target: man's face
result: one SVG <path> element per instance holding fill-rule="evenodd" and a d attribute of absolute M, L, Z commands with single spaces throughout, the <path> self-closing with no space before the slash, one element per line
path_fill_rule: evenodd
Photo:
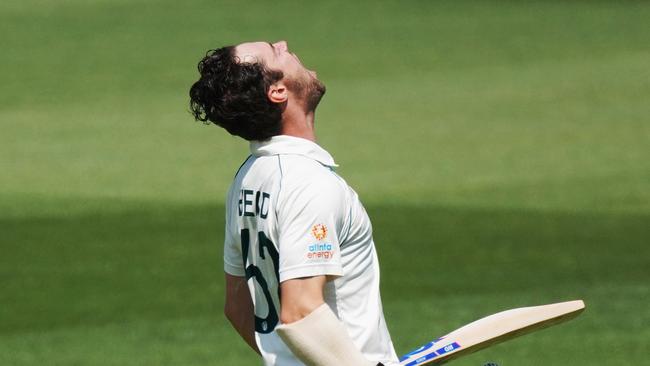
<path fill-rule="evenodd" d="M 239 58 L 240 62 L 245 62 L 250 63 L 261 62 L 269 69 L 280 71 L 285 75 L 282 81 L 286 83 L 290 91 L 294 93 L 298 98 L 305 101 L 307 109 L 311 110 L 315 109 L 322 96 L 325 92 L 325 87 L 323 83 L 317 79 L 317 75 L 315 71 L 307 69 L 302 64 L 296 55 L 288 50 L 288 46 L 286 41 L 280 41 L 275 43 L 263 42 L 254 42 L 239 44 L 235 49 L 235 55 Z"/>

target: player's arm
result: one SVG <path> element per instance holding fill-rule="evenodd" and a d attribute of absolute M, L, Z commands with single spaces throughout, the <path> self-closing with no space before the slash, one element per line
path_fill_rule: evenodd
<path fill-rule="evenodd" d="M 308 366 L 375 366 L 375 363 L 368 361 L 355 346 L 353 342 L 343 325 L 325 302 L 323 296 L 323 291 L 327 280 L 325 275 L 287 280 L 281 283 L 281 325 L 276 328 L 277 332 L 294 354 L 298 358 Z"/>
<path fill-rule="evenodd" d="M 281 310 L 280 319 L 283 324 L 293 323 L 302 319 L 311 313 L 324 303 L 323 292 L 326 281 L 326 276 L 317 276 L 313 277 L 301 278 L 287 280 L 281 283 Z"/>
<path fill-rule="evenodd" d="M 260 353 L 255 340 L 255 332 L 253 303 L 249 291 L 245 277 L 234 276 L 226 273 L 226 295 L 224 311 L 226 317 L 244 340 L 245 342 L 259 354 Z"/>

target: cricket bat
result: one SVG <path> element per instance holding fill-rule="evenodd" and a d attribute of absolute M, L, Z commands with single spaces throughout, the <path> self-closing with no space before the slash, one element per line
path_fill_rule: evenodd
<path fill-rule="evenodd" d="M 576 317 L 584 310 L 586 304 L 581 300 L 571 301 L 539 306 L 518 308 L 504 311 L 483 318 L 466 325 L 411 352 L 400 358 L 400 364 L 404 366 L 429 365 L 440 365 L 458 357 L 537 330 L 567 321 Z"/>

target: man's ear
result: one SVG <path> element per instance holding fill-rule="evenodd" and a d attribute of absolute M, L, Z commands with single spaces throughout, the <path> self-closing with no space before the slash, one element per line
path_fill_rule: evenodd
<path fill-rule="evenodd" d="M 279 82 L 272 85 L 268 88 L 267 96 L 271 102 L 276 103 L 285 103 L 288 99 L 288 89 L 283 83 Z"/>

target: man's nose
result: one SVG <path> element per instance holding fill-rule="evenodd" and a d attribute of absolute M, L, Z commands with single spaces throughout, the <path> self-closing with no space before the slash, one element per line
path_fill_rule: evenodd
<path fill-rule="evenodd" d="M 274 46 L 282 51 L 286 51 L 288 50 L 288 46 L 286 41 L 282 40 L 275 43 Z"/>

